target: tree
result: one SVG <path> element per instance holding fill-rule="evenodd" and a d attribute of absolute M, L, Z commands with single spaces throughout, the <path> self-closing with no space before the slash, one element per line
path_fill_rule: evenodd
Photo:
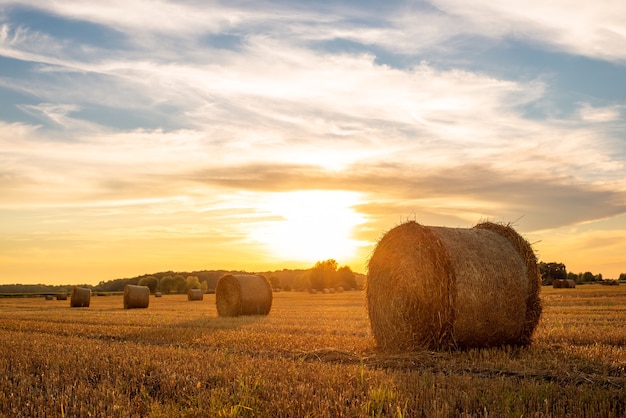
<path fill-rule="evenodd" d="M 573 272 L 568 272 L 567 275 L 567 279 L 572 280 L 576 283 L 578 284 L 581 283 L 581 279 L 579 274 L 571 273 Z"/>
<path fill-rule="evenodd" d="M 313 289 L 321 290 L 325 288 L 329 288 L 334 287 L 337 267 L 337 263 L 334 259 L 330 259 L 325 261 L 318 261 L 315 265 L 311 270 L 310 275 L 310 284 Z"/>
<path fill-rule="evenodd" d="M 626 281 L 626 273 L 620 273 L 619 278 L 620 281 Z"/>
<path fill-rule="evenodd" d="M 342 287 L 347 290 L 350 289 L 356 289 L 357 287 L 356 277 L 354 273 L 349 266 L 343 266 L 337 270 L 336 279 L 336 287 Z"/>
<path fill-rule="evenodd" d="M 204 292 L 202 293 L 207 293 L 208 291 L 208 283 L 205 281 L 200 281 L 200 279 L 196 276 L 188 276 L 185 281 L 186 282 L 186 286 L 185 291 L 189 291 L 191 289 L 200 289 Z"/>
<path fill-rule="evenodd" d="M 169 294 L 173 291 L 175 286 L 173 277 L 170 275 L 165 275 L 167 276 L 163 276 L 159 282 L 158 288 L 162 293 Z"/>
<path fill-rule="evenodd" d="M 146 286 L 149 287 L 151 293 L 155 293 L 158 286 L 159 282 L 157 278 L 153 276 L 146 276 L 139 280 L 138 285 L 142 286 Z"/>
<path fill-rule="evenodd" d="M 281 284 L 280 278 L 279 278 L 275 276 L 272 276 L 268 279 L 273 289 L 281 288 L 280 287 L 280 282 Z"/>
<path fill-rule="evenodd" d="M 595 279 L 595 275 L 592 273 L 588 271 L 582 275 L 582 281 L 585 282 L 593 282 Z"/>
<path fill-rule="evenodd" d="M 551 285 L 554 281 L 558 279 L 563 280 L 567 279 L 567 273 L 565 265 L 562 263 L 551 262 L 549 263 L 540 262 L 538 266 L 541 276 L 543 285 Z"/>
<path fill-rule="evenodd" d="M 173 290 L 174 290 L 178 293 L 186 293 L 187 291 L 187 281 L 182 275 L 178 274 L 173 277 Z"/>
<path fill-rule="evenodd" d="M 200 282 L 197 276 L 188 276 L 186 279 L 186 289 L 187 291 L 191 289 L 200 289 L 201 287 Z"/>
<path fill-rule="evenodd" d="M 310 287 L 310 271 L 306 271 L 296 276 L 294 280 L 294 288 L 297 290 L 304 290 Z"/>

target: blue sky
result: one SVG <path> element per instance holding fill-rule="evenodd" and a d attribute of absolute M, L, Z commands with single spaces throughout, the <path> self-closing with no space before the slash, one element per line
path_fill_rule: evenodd
<path fill-rule="evenodd" d="M 252 270 L 309 266 L 319 259 L 333 258 L 361 272 L 380 234 L 408 218 L 430 226 L 469 227 L 481 221 L 511 222 L 532 243 L 542 261 L 563 261 L 570 271 L 602 273 L 607 279 L 626 271 L 626 22 L 626 4 L 618 1 L 492 1 L 294 2 L 114 1 L 105 3 L 70 0 L 50 2 L 0 0 L 0 249 L 1 283 L 53 281 L 103 280 L 166 269 L 241 268 Z"/>

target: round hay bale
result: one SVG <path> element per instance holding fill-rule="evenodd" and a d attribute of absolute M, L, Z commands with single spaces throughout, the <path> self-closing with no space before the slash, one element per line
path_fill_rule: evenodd
<path fill-rule="evenodd" d="M 61 293 L 56 295 L 56 299 L 60 301 L 62 300 L 63 301 L 67 300 L 67 293 Z"/>
<path fill-rule="evenodd" d="M 91 294 L 91 290 L 88 288 L 73 286 L 72 293 L 70 299 L 70 307 L 89 307 L 90 303 Z"/>
<path fill-rule="evenodd" d="M 421 349 L 440 349 L 529 344 L 541 313 L 539 294 L 540 278 L 536 258 L 530 245 L 509 226 L 483 222 L 470 229 L 423 226 L 412 221 L 400 225 L 387 232 L 377 244 L 368 263 L 368 274 L 366 286 L 366 297 L 372 332 L 380 348 L 389 351 L 399 351 Z"/>
<path fill-rule="evenodd" d="M 202 301 L 203 299 L 203 293 L 202 289 L 191 289 L 188 291 L 187 298 L 188 296 L 188 301 Z"/>
<path fill-rule="evenodd" d="M 140 286 L 127 284 L 124 288 L 124 292 L 123 303 L 124 309 L 131 309 L 148 308 L 149 304 L 149 300 L 150 290 L 148 286 Z"/>
<path fill-rule="evenodd" d="M 160 292 L 156 292 L 154 296 L 158 298 L 162 297 L 162 293 Z"/>
<path fill-rule="evenodd" d="M 574 280 L 570 279 L 566 279 L 565 281 L 564 279 L 564 285 L 561 287 L 568 288 L 574 288 L 576 287 L 576 283 Z"/>
<path fill-rule="evenodd" d="M 49 301 L 54 299 L 53 295 L 45 295 L 44 297 L 46 301 Z"/>
<path fill-rule="evenodd" d="M 272 289 L 268 280 L 263 275 L 224 275 L 218 280 L 216 288 L 216 302 L 218 314 L 220 316 L 259 315 L 265 315 L 269 314 L 271 308 L 273 297 Z"/>
<path fill-rule="evenodd" d="M 553 288 L 561 288 L 565 287 L 565 280 L 563 279 L 555 279 L 552 284 L 553 286 Z"/>

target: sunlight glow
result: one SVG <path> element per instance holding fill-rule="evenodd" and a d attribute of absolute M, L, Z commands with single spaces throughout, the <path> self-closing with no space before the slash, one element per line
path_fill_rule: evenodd
<path fill-rule="evenodd" d="M 353 237 L 353 231 L 356 226 L 365 222 L 365 216 L 355 211 L 354 206 L 360 202 L 358 193 L 339 191 L 318 191 L 300 191 L 272 194 L 268 196 L 268 201 L 261 205 L 263 209 L 281 218 L 280 220 L 264 222 L 262 226 L 251 235 L 253 239 L 267 245 L 273 254 L 286 260 L 314 262 L 331 258 L 338 260 L 354 258 L 361 243 Z"/>

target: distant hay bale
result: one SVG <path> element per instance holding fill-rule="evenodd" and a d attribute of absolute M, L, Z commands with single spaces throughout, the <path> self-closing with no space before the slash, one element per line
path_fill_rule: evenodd
<path fill-rule="evenodd" d="M 529 344 L 541 313 L 541 305 L 539 297 L 540 277 L 536 258 L 530 245 L 509 226 L 485 222 L 468 229 L 423 226 L 415 222 L 407 222 L 388 231 L 377 244 L 368 264 L 366 295 L 369 316 L 373 334 L 380 348 L 389 351 L 400 351 L 424 348 L 439 349 Z"/>
<path fill-rule="evenodd" d="M 162 293 L 160 292 L 156 292 L 154 296 L 158 298 L 162 297 Z"/>
<path fill-rule="evenodd" d="M 124 292 L 123 303 L 124 309 L 133 309 L 148 308 L 149 304 L 149 299 L 150 291 L 149 287 L 145 286 L 140 286 L 127 284 L 124 288 Z"/>
<path fill-rule="evenodd" d="M 67 300 L 67 293 L 60 293 L 56 295 L 56 299 L 60 301 L 64 301 Z"/>
<path fill-rule="evenodd" d="M 216 304 L 219 317 L 220 316 L 259 315 L 265 315 L 269 314 L 271 308 L 273 297 L 272 288 L 268 280 L 263 275 L 224 275 L 218 281 L 216 288 Z"/>
<path fill-rule="evenodd" d="M 188 296 L 188 301 L 202 301 L 203 299 L 203 293 L 202 289 L 191 289 L 188 291 L 187 298 Z"/>
<path fill-rule="evenodd" d="M 88 288 L 74 286 L 72 292 L 70 299 L 70 307 L 89 307 L 90 303 L 91 295 L 91 290 Z"/>
<path fill-rule="evenodd" d="M 54 299 L 53 295 L 46 295 L 44 296 L 46 301 L 52 300 Z"/>
<path fill-rule="evenodd" d="M 553 281 L 553 288 L 574 288 L 576 287 L 576 283 L 574 280 L 570 279 L 557 279 Z"/>

